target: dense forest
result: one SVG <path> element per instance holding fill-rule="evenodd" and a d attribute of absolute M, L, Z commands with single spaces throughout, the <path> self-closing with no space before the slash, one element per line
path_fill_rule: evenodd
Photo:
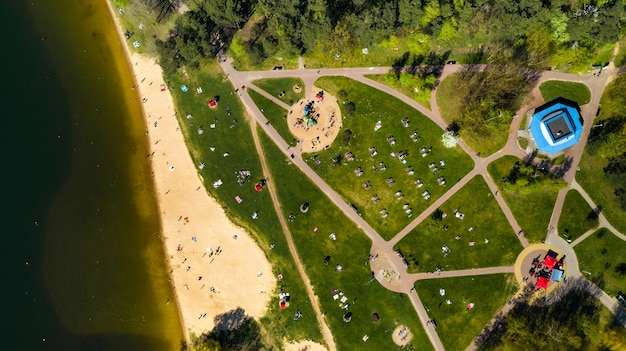
<path fill-rule="evenodd" d="M 177 23 L 176 35 L 169 40 L 179 42 L 183 40 L 195 42 L 196 52 L 180 52 L 181 57 L 193 61 L 197 54 L 227 46 L 234 56 L 245 56 L 253 64 L 259 64 L 269 58 L 293 59 L 301 55 L 312 57 L 321 55 L 349 61 L 351 55 L 361 54 L 363 48 L 387 50 L 390 56 L 394 50 L 415 55 L 450 52 L 460 60 L 470 60 L 474 51 L 488 49 L 505 59 L 515 61 L 529 67 L 568 67 L 590 59 L 605 45 L 617 42 L 624 19 L 625 0 L 542 0 L 392 0 L 388 1 L 372 0 L 190 0 L 185 2 L 192 10 Z M 185 34 L 191 31 L 201 34 L 198 38 L 190 38 Z"/>
<path fill-rule="evenodd" d="M 614 351 L 623 350 L 626 343 L 625 334 L 619 331 L 623 328 L 613 320 L 602 320 L 602 306 L 596 298 L 600 291 L 583 278 L 570 280 L 549 295 L 532 301 L 532 294 L 528 291 L 505 316 L 500 315 L 492 326 L 484 331 L 478 340 L 479 350 L 572 350 L 589 350 Z"/>

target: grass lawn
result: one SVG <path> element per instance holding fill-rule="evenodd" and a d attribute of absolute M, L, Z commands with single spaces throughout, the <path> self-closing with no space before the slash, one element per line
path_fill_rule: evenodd
<path fill-rule="evenodd" d="M 286 78 L 266 78 L 253 81 L 253 84 L 279 99 L 288 105 L 292 105 L 301 99 L 305 97 L 305 89 L 303 81 L 299 78 L 288 77 Z M 294 87 L 298 85 L 300 86 L 299 92 L 294 91 Z"/>
<path fill-rule="evenodd" d="M 589 88 L 583 83 L 561 81 L 557 80 L 547 80 L 540 85 L 539 89 L 542 95 L 543 99 L 547 102 L 557 98 L 562 97 L 576 102 L 580 106 L 587 104 L 590 101 L 591 95 Z"/>
<path fill-rule="evenodd" d="M 626 210 L 622 209 L 621 205 L 614 194 L 614 190 L 610 184 L 605 179 L 603 168 L 608 165 L 608 161 L 601 157 L 590 155 L 586 150 L 583 154 L 579 165 L 580 169 L 576 174 L 576 180 L 586 191 L 597 206 L 601 206 L 602 212 L 613 226 L 622 233 L 626 233 Z"/>
<path fill-rule="evenodd" d="M 288 112 L 284 109 L 250 88 L 247 91 L 253 101 L 262 112 L 264 115 L 270 122 L 273 128 L 275 128 L 279 135 L 288 143 L 295 146 L 297 141 L 294 136 L 290 131 L 287 123 L 286 118 Z"/>
<path fill-rule="evenodd" d="M 377 82 L 388 86 L 392 88 L 413 99 L 423 106 L 430 110 L 431 109 L 430 102 L 430 94 L 428 95 L 428 99 L 420 99 L 419 97 L 413 89 L 409 87 L 401 87 L 399 80 L 394 85 L 390 85 L 386 83 L 385 78 L 384 80 L 385 75 L 380 74 L 378 75 L 366 75 L 366 77 Z"/>
<path fill-rule="evenodd" d="M 196 164 L 205 163 L 205 167 L 199 173 L 207 190 L 226 210 L 228 215 L 234 222 L 250 231 L 260 247 L 264 249 L 273 267 L 275 274 L 282 273 L 286 277 L 283 281 L 293 297 L 291 310 L 287 311 L 279 309 L 277 296 L 279 287 L 273 292 L 268 312 L 261 320 L 264 331 L 279 349 L 284 338 L 291 340 L 309 339 L 322 342 L 321 333 L 310 302 L 289 251 L 268 192 L 255 192 L 254 184 L 264 177 L 251 135 L 250 126 L 246 120 L 242 106 L 237 95 L 231 93 L 234 87 L 224 78 L 217 64 L 197 70 L 188 69 L 188 79 L 179 73 L 168 78 L 177 107 L 177 115 L 191 155 Z M 243 181 L 242 186 L 237 183 L 236 173 L 242 169 L 249 170 L 252 177 Z M 215 95 L 220 96 L 219 106 L 214 109 L 208 107 L 207 100 Z M 305 316 L 295 323 L 292 318 L 294 309 L 300 309 Z M 253 221 L 250 215 L 261 208 L 259 220 Z M 213 187 L 213 182 L 219 179 L 223 180 L 223 185 L 217 189 Z M 189 92 L 183 93 L 179 87 L 185 83 L 189 88 Z M 205 91 L 197 95 L 195 87 L 202 86 Z M 239 205 L 235 200 L 235 196 L 241 196 L 244 201 Z M 269 243 L 275 243 L 276 248 L 270 252 Z M 204 134 L 198 134 L 198 128 L 203 128 Z M 216 124 L 214 130 L 208 126 L 212 123 Z M 224 152 L 229 152 L 229 157 L 223 157 Z M 185 118 L 190 113 L 193 118 Z M 229 106 L 231 114 L 226 113 Z"/>
<path fill-rule="evenodd" d="M 542 242 L 545 238 L 553 208 L 557 197 L 558 191 L 554 190 L 544 190 L 533 192 L 529 194 L 511 193 L 502 190 L 501 179 L 509 174 L 515 162 L 520 161 L 519 159 L 513 156 L 504 156 L 489 164 L 488 169 L 490 175 L 495 182 L 499 187 L 501 194 L 524 232 L 527 239 L 532 243 L 537 243 Z"/>
<path fill-rule="evenodd" d="M 288 159 L 265 134 L 259 132 L 275 188 L 286 218 L 291 213 L 297 214 L 296 219 L 288 224 L 301 259 L 321 304 L 322 311 L 327 313 L 325 318 L 334 336 L 339 350 L 353 350 L 356 344 L 360 350 L 381 350 L 396 349 L 389 333 L 385 333 L 385 329 L 393 329 L 395 319 L 407 326 L 415 336 L 413 343 L 420 350 L 430 350 L 432 347 L 406 294 L 398 294 L 385 289 L 372 277 L 368 259 L 371 245 L 371 241 L 367 236 L 327 199 L 326 195 L 319 190 L 300 170 L 290 163 Z M 348 299 L 349 309 L 344 311 L 338 305 L 339 301 L 332 299 L 331 290 L 342 290 Z M 305 202 L 309 202 L 309 211 L 305 214 L 299 213 L 299 206 Z M 343 322 L 342 317 L 349 311 L 353 313 L 351 323 Z M 372 313 L 379 313 L 380 323 L 372 323 Z M 331 257 L 328 265 L 323 264 L 326 255 Z M 344 268 L 342 272 L 335 271 L 338 263 Z M 366 343 L 361 340 L 364 335 L 368 335 L 369 339 Z M 331 233 L 336 233 L 336 241 L 329 238 Z M 289 313 L 294 313 L 295 309 L 289 308 Z M 317 232 L 312 231 L 317 226 Z"/>
<path fill-rule="evenodd" d="M 409 273 L 435 271 L 436 267 L 440 267 L 446 271 L 475 268 L 512 265 L 522 247 L 482 177 L 477 176 L 444 204 L 440 209 L 447 214 L 446 218 L 438 221 L 429 217 L 398 243 L 394 249 L 400 249 L 410 264 Z M 465 215 L 463 220 L 456 217 L 453 210 L 457 210 Z M 442 251 L 443 244 L 447 246 L 451 252 L 446 256 Z M 475 242 L 475 246 L 468 246 L 471 241 Z M 485 237 L 490 241 L 485 243 Z M 444 226 L 448 229 L 443 230 Z"/>
<path fill-rule="evenodd" d="M 437 332 L 446 350 L 465 350 L 482 331 L 487 324 L 508 301 L 517 290 L 514 274 L 495 274 L 482 276 L 421 280 L 416 282 L 415 287 L 431 318 L 435 319 L 437 326 Z M 441 296 L 439 292 L 441 288 L 445 289 L 445 296 Z M 467 309 L 468 303 L 474 303 L 474 308 Z M 452 304 L 446 304 L 448 299 Z"/>
<path fill-rule="evenodd" d="M 422 212 L 448 189 L 448 185 L 438 185 L 438 178 L 443 176 L 448 184 L 454 184 L 472 169 L 473 161 L 458 147 L 449 150 L 442 145 L 441 140 L 443 130 L 425 116 L 399 100 L 368 86 L 344 77 L 324 77 L 315 82 L 317 86 L 333 94 L 344 89 L 347 93 L 347 100 L 355 103 L 356 111 L 353 118 L 343 118 L 341 135 L 347 130 L 353 133 L 348 145 L 342 144 L 342 135 L 329 148 L 320 153 L 304 155 L 310 162 L 314 170 L 348 202 L 355 204 L 365 220 L 380 234 L 386 239 L 390 239 L 413 219 L 406 214 L 403 205 L 408 203 L 413 215 Z M 398 156 L 399 151 L 408 151 L 408 156 L 401 162 Z M 424 157 L 419 153 L 421 148 L 431 149 L 430 153 Z M 424 200 L 421 195 L 426 190 L 431 194 L 431 200 Z M 344 157 L 350 151 L 354 157 L 354 161 L 349 161 Z M 382 218 L 380 212 L 383 208 L 389 212 L 387 218 Z M 354 170 L 360 166 L 364 174 L 358 177 Z M 401 120 L 406 117 L 411 124 L 406 128 Z M 377 121 L 381 121 L 381 129 L 374 131 Z M 399 190 L 405 198 L 397 199 L 395 195 Z M 376 194 L 380 201 L 375 204 L 371 199 Z M 437 170 L 433 172 L 428 166 L 433 163 Z M 371 185 L 369 191 L 362 185 L 367 182 Z M 416 183 L 418 179 L 424 184 L 419 189 Z M 338 157 L 342 160 L 337 163 L 332 161 Z M 390 177 L 394 181 L 390 184 L 386 182 Z M 370 152 L 371 147 L 376 153 Z M 320 163 L 314 162 L 314 158 Z"/>
<path fill-rule="evenodd" d="M 626 242 L 615 236 L 609 231 L 605 229 L 601 229 L 576 246 L 575 250 L 581 272 L 588 278 L 599 286 L 612 297 L 619 291 L 626 292 L 626 260 Z M 615 269 L 623 264 L 624 269 L 618 270 L 625 273 L 620 273 Z M 589 275 L 584 273 L 584 271 L 592 273 Z"/>
<path fill-rule="evenodd" d="M 598 223 L 597 218 L 591 207 L 587 203 L 577 190 L 570 190 L 567 194 L 559 220 L 558 228 L 561 235 L 567 239 L 574 240 L 589 230 L 597 227 Z M 596 218 L 595 220 L 589 219 L 592 214 L 591 218 Z"/>
<path fill-rule="evenodd" d="M 463 102 L 459 96 L 457 88 L 459 80 L 459 74 L 451 74 L 442 81 L 436 91 L 437 104 L 442 118 L 448 125 L 455 121 L 459 121 L 461 117 L 461 110 L 463 107 Z M 459 132 L 460 135 L 472 150 L 485 156 L 492 154 L 505 146 L 508 136 L 508 126 L 502 125 L 492 132 L 492 137 L 477 139 L 469 137 L 462 128 Z"/>

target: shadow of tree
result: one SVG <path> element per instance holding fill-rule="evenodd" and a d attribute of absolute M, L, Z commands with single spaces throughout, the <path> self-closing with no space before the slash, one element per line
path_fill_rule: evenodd
<path fill-rule="evenodd" d="M 203 334 L 199 339 L 197 343 L 204 343 L 212 339 L 219 342 L 221 351 L 249 351 L 263 349 L 263 344 L 261 340 L 261 332 L 260 327 L 254 319 L 248 316 L 242 308 L 240 307 L 217 316 L 214 318 L 215 326 L 211 332 Z"/>

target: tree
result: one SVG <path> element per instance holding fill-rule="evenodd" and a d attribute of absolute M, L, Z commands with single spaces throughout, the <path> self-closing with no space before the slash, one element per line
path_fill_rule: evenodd
<path fill-rule="evenodd" d="M 352 136 L 353 133 L 352 132 L 350 129 L 346 129 L 343 133 L 342 138 L 342 143 L 344 146 L 348 146 L 350 143 Z"/>
<path fill-rule="evenodd" d="M 438 40 L 443 42 L 448 43 L 455 41 L 458 37 L 458 35 L 456 27 L 456 22 L 453 17 L 452 19 L 446 20 L 443 24 L 441 28 L 441 30 L 438 36 Z"/>
<path fill-rule="evenodd" d="M 207 339 L 198 343 L 192 347 L 192 351 L 220 351 L 221 349 L 220 345 L 218 341 L 213 339 Z"/>
<path fill-rule="evenodd" d="M 238 308 L 215 317 L 215 327 L 207 337 L 218 341 L 222 351 L 253 351 L 262 349 L 263 345 L 261 341 L 260 327 L 256 321 L 245 314 L 244 309 Z"/>
<path fill-rule="evenodd" d="M 431 24 L 440 14 L 440 7 L 439 0 L 430 0 L 423 9 L 424 10 L 424 14 L 422 17 L 421 23 L 423 26 L 427 26 Z"/>
<path fill-rule="evenodd" d="M 346 117 L 351 118 L 354 116 L 356 110 L 356 106 L 355 103 L 350 101 L 351 102 L 347 102 L 344 106 L 345 106 L 345 111 Z"/>
<path fill-rule="evenodd" d="M 410 52 L 416 55 L 422 55 L 427 53 L 429 49 L 429 41 L 430 39 L 428 35 L 420 33 L 416 33 L 411 35 L 407 38 L 407 46 Z"/>
<path fill-rule="evenodd" d="M 202 4 L 202 9 L 207 12 L 210 18 L 218 25 L 233 28 L 240 29 L 242 24 L 244 24 L 251 16 L 256 4 L 256 0 L 205 0 Z"/>
<path fill-rule="evenodd" d="M 569 19 L 563 12 L 554 16 L 550 21 L 552 32 L 552 37 L 554 42 L 558 44 L 562 44 L 566 43 L 570 41 L 570 36 L 567 30 Z"/>

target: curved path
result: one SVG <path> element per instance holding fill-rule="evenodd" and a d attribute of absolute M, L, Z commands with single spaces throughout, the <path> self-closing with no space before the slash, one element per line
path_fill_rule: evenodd
<path fill-rule="evenodd" d="M 556 228 L 566 194 L 569 189 L 577 189 L 594 209 L 592 201 L 574 179 L 575 173 L 591 129 L 603 90 L 615 70 L 611 67 L 600 77 L 595 77 L 590 74 L 577 75 L 548 71 L 542 73 L 537 85 L 531 92 L 529 97 L 517 112 L 519 117 L 512 120 L 507 142 L 501 150 L 485 158 L 479 157 L 463 140 L 459 140 L 459 146 L 475 161 L 475 167 L 408 225 L 386 242 L 372 227 L 353 211 L 340 195 L 321 179 L 302 158 L 302 148 L 290 149 L 288 144 L 278 134 L 244 90 L 239 94 L 252 120 L 258 121 L 260 126 L 287 157 L 291 157 L 294 164 L 312 180 L 345 215 L 358 225 L 372 241 L 372 251 L 385 253 L 400 276 L 400 284 L 393 285 L 385 280 L 378 280 L 382 285 L 393 291 L 408 293 L 420 320 L 435 350 L 445 350 L 433 327 L 428 325 L 429 316 L 413 287 L 416 280 L 514 272 L 513 266 L 449 271 L 433 274 L 424 273 L 408 274 L 400 258 L 395 253 L 392 247 L 403 238 L 440 206 L 477 175 L 481 175 L 494 195 L 499 189 L 487 171 L 487 166 L 495 160 L 506 155 L 511 155 L 524 159 L 529 155 L 518 146 L 518 129 L 525 113 L 543 102 L 537 86 L 546 80 L 555 79 L 586 84 L 591 90 L 591 101 L 580 109 L 584 119 L 583 134 L 579 143 L 565 151 L 565 157 L 571 161 L 563 176 L 569 186 L 559 192 L 545 240 L 567 256 L 568 276 L 580 276 L 578 264 L 573 247 L 592 233 L 587 233 L 570 245 L 558 235 Z M 387 86 L 366 78 L 367 74 L 386 74 L 392 67 L 346 68 L 311 70 L 306 69 L 273 71 L 236 71 L 232 66 L 232 59 L 220 63 L 235 87 L 247 85 L 285 109 L 289 107 L 253 84 L 253 80 L 265 78 L 297 77 L 303 80 L 307 94 L 311 93 L 315 81 L 321 76 L 345 76 L 373 87 L 399 99 L 428 117 L 444 130 L 447 125 L 439 112 L 436 100 L 436 88 L 432 93 L 431 100 L 432 112 L 407 96 Z M 281 212 L 278 200 L 273 193 L 272 198 L 296 263 L 305 283 L 312 302 L 317 301 L 309 281 L 298 257 L 296 249 Z M 521 228 L 503 198 L 495 195 L 497 202 L 515 233 L 520 232 Z M 313 304 L 327 344 L 334 350 L 334 342 L 318 306 Z M 439 81 L 461 69 L 462 65 L 445 65 Z M 604 216 L 600 213 L 600 224 L 622 239 L 626 237 L 610 225 Z M 601 302 L 611 309 L 616 302 L 607 295 L 601 298 Z M 265 172 L 269 175 L 260 145 L 255 141 Z M 523 235 L 517 235 L 524 248 L 530 244 Z M 511 307 L 504 306 L 503 313 Z M 251 123 L 253 130 L 257 124 Z M 557 166 L 551 171 L 559 171 Z M 485 69 L 482 64 L 478 69 Z"/>

